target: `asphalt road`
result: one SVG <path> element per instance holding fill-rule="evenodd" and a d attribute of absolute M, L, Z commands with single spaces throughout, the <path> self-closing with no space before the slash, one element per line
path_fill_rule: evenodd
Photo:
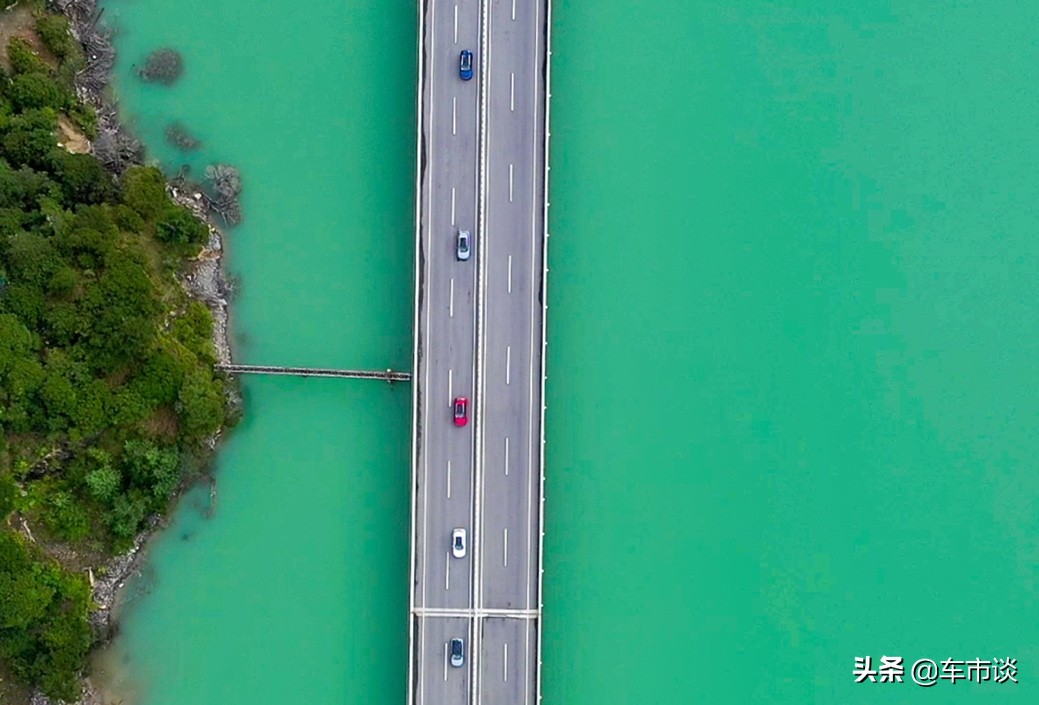
<path fill-rule="evenodd" d="M 415 397 L 415 454 L 413 499 L 411 661 L 409 701 L 418 705 L 460 703 L 528 704 L 537 701 L 540 610 L 540 544 L 543 292 L 546 0 L 425 0 L 420 10 L 423 36 L 420 117 Z M 458 395 L 470 398 L 470 423 L 462 428 L 453 426 L 450 401 Z M 473 232 L 473 257 L 465 263 L 455 257 L 455 235 L 460 228 Z M 456 636 L 465 639 L 466 666 L 454 669 L 447 662 L 448 642 Z M 450 536 L 456 526 L 467 530 L 468 548 L 465 558 L 451 557 Z M 462 48 L 474 52 L 474 79 L 462 82 L 457 68 Z"/>

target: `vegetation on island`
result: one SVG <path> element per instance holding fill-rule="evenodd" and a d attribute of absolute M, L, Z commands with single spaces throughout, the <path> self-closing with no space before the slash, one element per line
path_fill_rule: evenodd
<path fill-rule="evenodd" d="M 0 673 L 12 674 L 51 697 L 74 701 L 93 636 L 88 618 L 92 604 L 86 569 L 129 547 L 150 516 L 164 513 L 178 487 L 199 467 L 208 439 L 225 423 L 227 399 L 223 378 L 213 372 L 212 318 L 206 306 L 187 297 L 176 277 L 208 238 L 207 227 L 167 195 L 165 178 L 158 169 L 136 165 L 115 176 L 92 156 L 66 151 L 59 123 L 68 123 L 90 138 L 97 128 L 93 112 L 76 100 L 70 79 L 83 59 L 63 17 L 40 16 L 36 28 L 42 51 L 23 39 L 12 39 L 6 48 L 10 71 L 0 70 L 0 516 Z"/>

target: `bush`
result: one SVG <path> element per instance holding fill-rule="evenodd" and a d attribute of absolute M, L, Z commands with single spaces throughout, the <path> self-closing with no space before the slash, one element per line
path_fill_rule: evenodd
<path fill-rule="evenodd" d="M 107 503 L 114 498 L 120 489 L 122 482 L 122 477 L 118 470 L 108 465 L 104 465 L 89 472 L 86 476 L 85 481 L 90 495 L 96 500 Z"/>
<path fill-rule="evenodd" d="M 64 109 L 69 104 L 69 96 L 67 91 L 53 79 L 45 74 L 37 72 L 16 75 L 8 88 L 8 95 L 15 110 L 21 112 L 34 109 L 51 108 L 58 110 Z"/>
<path fill-rule="evenodd" d="M 36 22 L 36 32 L 45 46 L 60 60 L 65 60 L 74 54 L 75 48 L 75 42 L 69 30 L 69 21 L 61 15 L 47 14 L 38 18 Z"/>
<path fill-rule="evenodd" d="M 207 226 L 184 207 L 177 205 L 170 205 L 156 223 L 156 236 L 161 240 L 167 243 L 177 245 L 199 245 L 208 242 L 209 231 Z"/>
<path fill-rule="evenodd" d="M 0 473 L 0 522 L 8 516 L 13 510 L 15 505 L 15 501 L 18 491 L 18 487 L 13 478 L 9 473 Z"/>
<path fill-rule="evenodd" d="M 57 565 L 40 557 L 13 531 L 0 531 L 0 655 L 10 664 L 17 675 L 26 682 L 40 687 L 48 697 L 74 702 L 79 696 L 78 675 L 90 646 L 91 634 L 87 616 L 90 599 L 89 587 L 81 576 L 62 572 Z"/>
<path fill-rule="evenodd" d="M 24 39 L 16 37 L 10 40 L 7 47 L 7 53 L 13 75 L 29 73 L 46 73 L 50 71 L 50 67 L 46 64 Z"/>
<path fill-rule="evenodd" d="M 155 167 L 134 166 L 128 169 L 122 177 L 122 200 L 148 222 L 152 221 L 167 207 L 166 184 L 163 174 Z"/>

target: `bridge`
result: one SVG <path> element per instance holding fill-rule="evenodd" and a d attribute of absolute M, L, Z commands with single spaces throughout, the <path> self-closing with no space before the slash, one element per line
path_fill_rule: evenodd
<path fill-rule="evenodd" d="M 375 379 L 389 382 L 410 381 L 411 373 L 391 370 L 368 370 L 292 367 L 237 364 L 219 364 L 214 367 L 223 372 L 238 374 L 251 374 L 282 375 L 308 377 L 330 377 L 364 379 Z"/>
<path fill-rule="evenodd" d="M 413 378 L 413 476 L 409 635 L 408 705 L 529 705 L 540 701 L 542 598 L 544 367 L 547 257 L 548 105 L 550 0 L 420 0 L 416 229 L 415 344 Z M 452 414 L 452 400 L 466 397 L 471 413 L 463 425 Z M 460 52 L 472 52 L 472 80 L 461 74 Z M 469 252 L 458 252 L 457 237 L 460 230 L 471 232 Z M 464 529 L 467 546 L 453 551 L 452 535 Z M 462 659 L 452 657 L 452 641 L 462 641 Z"/>

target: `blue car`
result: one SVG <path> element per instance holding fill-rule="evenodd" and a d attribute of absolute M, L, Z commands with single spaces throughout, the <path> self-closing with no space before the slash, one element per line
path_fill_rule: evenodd
<path fill-rule="evenodd" d="M 471 51 L 467 50 L 461 50 L 459 58 L 459 75 L 462 80 L 470 80 L 473 75 L 472 62 L 473 64 L 473 55 Z"/>

